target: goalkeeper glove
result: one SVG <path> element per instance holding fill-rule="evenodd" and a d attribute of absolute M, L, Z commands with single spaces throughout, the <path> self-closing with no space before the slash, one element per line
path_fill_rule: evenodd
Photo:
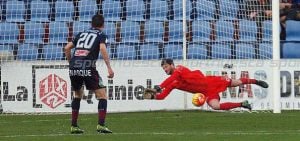
<path fill-rule="evenodd" d="M 157 92 L 156 89 L 146 88 L 144 92 L 143 97 L 145 99 L 155 99 L 155 96 Z"/>

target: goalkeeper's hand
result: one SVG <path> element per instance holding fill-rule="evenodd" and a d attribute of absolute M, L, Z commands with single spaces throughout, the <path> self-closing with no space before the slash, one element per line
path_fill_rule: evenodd
<path fill-rule="evenodd" d="M 145 99 L 155 99 L 155 96 L 157 92 L 156 89 L 146 88 L 144 92 L 143 97 Z"/>

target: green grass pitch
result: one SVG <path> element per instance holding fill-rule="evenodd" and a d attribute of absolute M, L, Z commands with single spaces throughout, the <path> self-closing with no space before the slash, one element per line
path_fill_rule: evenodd
<path fill-rule="evenodd" d="M 70 114 L 56 115 L 0 115 L 0 141 L 90 141 L 139 141 L 192 141 L 196 140 L 209 141 L 300 141 L 300 111 L 284 111 L 280 114 L 266 113 L 241 113 L 219 112 L 189 111 L 160 111 L 156 112 L 119 113 L 108 113 L 106 122 L 108 126 L 114 133 L 112 134 L 99 134 L 96 132 L 97 114 L 83 114 L 79 115 L 79 126 L 84 129 L 85 133 L 81 135 L 74 135 L 70 134 Z"/>

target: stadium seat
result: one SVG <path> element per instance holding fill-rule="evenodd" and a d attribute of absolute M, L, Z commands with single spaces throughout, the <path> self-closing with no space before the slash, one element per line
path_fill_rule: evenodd
<path fill-rule="evenodd" d="M 257 31 L 257 26 L 255 21 L 244 20 L 240 20 L 239 23 L 239 32 L 240 38 L 239 36 L 239 41 L 256 41 L 256 37 L 258 30 Z"/>
<path fill-rule="evenodd" d="M 107 36 L 108 40 L 108 43 L 114 43 L 115 41 L 116 32 L 116 28 L 115 23 L 111 22 L 105 22 L 105 26 L 104 31 Z"/>
<path fill-rule="evenodd" d="M 50 7 L 48 2 L 46 1 L 38 0 L 34 0 L 36 1 L 31 1 L 31 21 L 44 22 L 48 22 L 49 20 L 48 15 L 49 17 L 50 11 Z"/>
<path fill-rule="evenodd" d="M 157 44 L 144 44 L 146 45 L 142 45 L 140 46 L 141 58 L 142 60 L 157 59 L 159 59 L 159 49 Z"/>
<path fill-rule="evenodd" d="M 55 21 L 71 21 L 73 20 L 74 6 L 72 1 L 58 0 L 57 0 L 55 4 Z"/>
<path fill-rule="evenodd" d="M 21 44 L 18 48 L 17 55 L 17 59 L 19 60 L 28 61 L 33 60 L 37 60 L 38 58 L 38 50 L 37 46 L 36 46 L 33 44 Z"/>
<path fill-rule="evenodd" d="M 237 44 L 236 45 L 236 59 L 255 59 L 255 49 L 253 45 L 254 44 L 239 43 Z"/>
<path fill-rule="evenodd" d="M 103 14 L 105 18 L 105 21 L 120 21 L 121 5 L 119 0 L 104 0 L 102 5 L 103 9 Z"/>
<path fill-rule="evenodd" d="M 300 41 L 300 28 L 299 30 L 300 25 L 300 21 L 297 21 L 289 20 L 287 21 L 286 22 L 286 41 Z"/>
<path fill-rule="evenodd" d="M 167 1 L 163 0 L 151 0 L 150 7 L 150 20 L 162 21 L 166 21 L 167 19 L 167 14 L 168 10 Z"/>
<path fill-rule="evenodd" d="M 140 30 L 140 26 L 138 22 L 128 21 L 129 20 L 121 22 L 121 34 L 122 42 L 134 43 L 138 43 L 139 42 Z"/>
<path fill-rule="evenodd" d="M 233 23 L 229 21 L 217 21 L 216 24 L 216 41 L 233 41 L 234 29 Z"/>
<path fill-rule="evenodd" d="M 214 1 L 206 0 L 197 0 L 196 4 L 197 6 L 196 5 L 197 11 L 197 20 L 213 20 L 215 19 L 214 16 L 216 10 L 216 6 Z"/>
<path fill-rule="evenodd" d="M 83 31 L 88 29 L 91 28 L 91 24 L 87 22 L 83 22 L 75 21 L 73 23 L 73 36 L 76 36 L 79 32 L 83 32 Z"/>
<path fill-rule="evenodd" d="M 197 44 L 189 44 L 188 46 L 187 55 L 188 59 L 206 59 L 207 57 L 207 50 L 205 45 Z"/>
<path fill-rule="evenodd" d="M 285 43 L 283 44 L 282 53 L 282 57 L 286 59 L 292 58 L 295 59 L 299 59 L 300 57 L 300 51 L 299 46 L 300 48 L 300 43 L 295 43 L 287 42 L 289 43 Z"/>
<path fill-rule="evenodd" d="M 182 44 L 168 44 L 164 46 L 164 52 L 165 58 L 180 59 L 184 58 L 183 57 L 183 53 Z"/>
<path fill-rule="evenodd" d="M 126 7 L 127 13 L 126 20 L 135 21 L 144 21 L 144 19 L 143 15 L 145 11 L 145 8 L 143 0 L 127 0 Z"/>
<path fill-rule="evenodd" d="M 94 16 L 97 12 L 97 4 L 95 0 L 81 0 L 78 2 L 79 12 L 79 21 L 91 21 L 92 16 Z"/>
<path fill-rule="evenodd" d="M 50 44 L 43 46 L 43 59 L 48 60 L 61 60 L 63 57 L 63 45 L 55 44 Z"/>
<path fill-rule="evenodd" d="M 154 20 L 150 20 L 146 22 L 145 23 L 145 41 L 148 42 L 163 42 L 164 29 L 163 24 L 162 22 L 152 21 Z"/>
<path fill-rule="evenodd" d="M 11 46 L 7 44 L 5 45 L 1 45 L 0 43 L 0 63 L 3 59 L 5 61 L 10 60 L 14 60 L 13 50 Z"/>
<path fill-rule="evenodd" d="M 192 26 L 193 38 L 193 42 L 206 42 L 210 41 L 210 37 L 211 31 L 210 23 L 206 21 L 193 21 Z"/>
<path fill-rule="evenodd" d="M 263 34 L 262 37 L 263 35 L 262 40 L 265 41 L 272 41 L 272 21 L 263 21 L 263 28 L 262 26 L 263 30 L 262 28 L 263 32 Z"/>
<path fill-rule="evenodd" d="M 237 14 L 239 10 L 239 5 L 237 1 L 235 0 L 221 0 L 219 1 L 220 11 L 220 15 L 219 19 L 222 20 L 235 20 L 237 18 Z"/>
<path fill-rule="evenodd" d="M 183 5 L 182 0 L 174 0 L 173 4 L 174 12 L 174 20 L 182 20 L 183 18 L 183 7 L 182 7 Z M 186 0 L 186 19 L 189 20 L 190 20 L 190 15 L 192 11 L 192 5 L 190 1 L 191 0 Z"/>
<path fill-rule="evenodd" d="M 68 32 L 68 28 L 65 22 L 51 22 L 49 25 L 49 31 L 50 43 L 65 43 L 67 42 Z"/>
<path fill-rule="evenodd" d="M 231 59 L 231 48 L 230 44 L 216 43 L 217 44 L 213 44 L 211 48 L 211 53 L 212 53 L 211 55 L 212 59 Z"/>
<path fill-rule="evenodd" d="M 31 22 L 27 22 L 24 24 L 25 38 L 25 43 L 35 43 L 39 44 L 43 43 L 43 39 L 45 30 L 42 23 Z"/>
<path fill-rule="evenodd" d="M 180 21 L 169 21 L 169 42 L 183 42 L 183 31 L 182 22 Z"/>
<path fill-rule="evenodd" d="M 24 21 L 25 10 L 25 6 L 23 1 L 13 0 L 9 0 L 8 2 L 7 0 L 6 7 L 6 21 L 9 22 L 24 22 L 25 20 Z"/>
<path fill-rule="evenodd" d="M 272 48 L 273 48 L 271 43 L 262 43 L 260 44 L 259 45 L 259 53 L 260 59 L 271 59 L 272 57 Z"/>
<path fill-rule="evenodd" d="M 132 60 L 136 59 L 136 51 L 134 46 L 130 46 L 121 44 L 117 46 L 117 59 L 122 60 Z"/>
<path fill-rule="evenodd" d="M 0 43 L 9 44 L 17 44 L 18 42 L 18 37 L 20 32 L 17 24 L 15 23 L 0 22 Z"/>

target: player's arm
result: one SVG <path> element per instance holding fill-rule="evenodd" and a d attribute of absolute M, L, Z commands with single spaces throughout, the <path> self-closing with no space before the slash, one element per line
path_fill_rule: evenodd
<path fill-rule="evenodd" d="M 110 63 L 109 56 L 106 49 L 106 44 L 104 43 L 100 43 L 100 51 L 104 61 L 107 67 L 108 71 L 108 76 L 109 78 L 113 78 L 114 77 L 114 73 L 111 67 Z"/>
<path fill-rule="evenodd" d="M 64 48 L 65 54 L 68 61 L 69 63 L 71 59 L 71 51 L 73 47 L 74 49 L 74 44 L 71 42 L 69 42 Z"/>
<path fill-rule="evenodd" d="M 155 89 L 146 89 L 144 93 L 144 99 L 151 99 L 162 100 L 169 95 L 171 91 L 177 87 L 178 83 L 179 73 L 178 71 L 174 71 L 174 73 L 169 77 L 161 83 L 162 84 L 153 88 Z"/>

